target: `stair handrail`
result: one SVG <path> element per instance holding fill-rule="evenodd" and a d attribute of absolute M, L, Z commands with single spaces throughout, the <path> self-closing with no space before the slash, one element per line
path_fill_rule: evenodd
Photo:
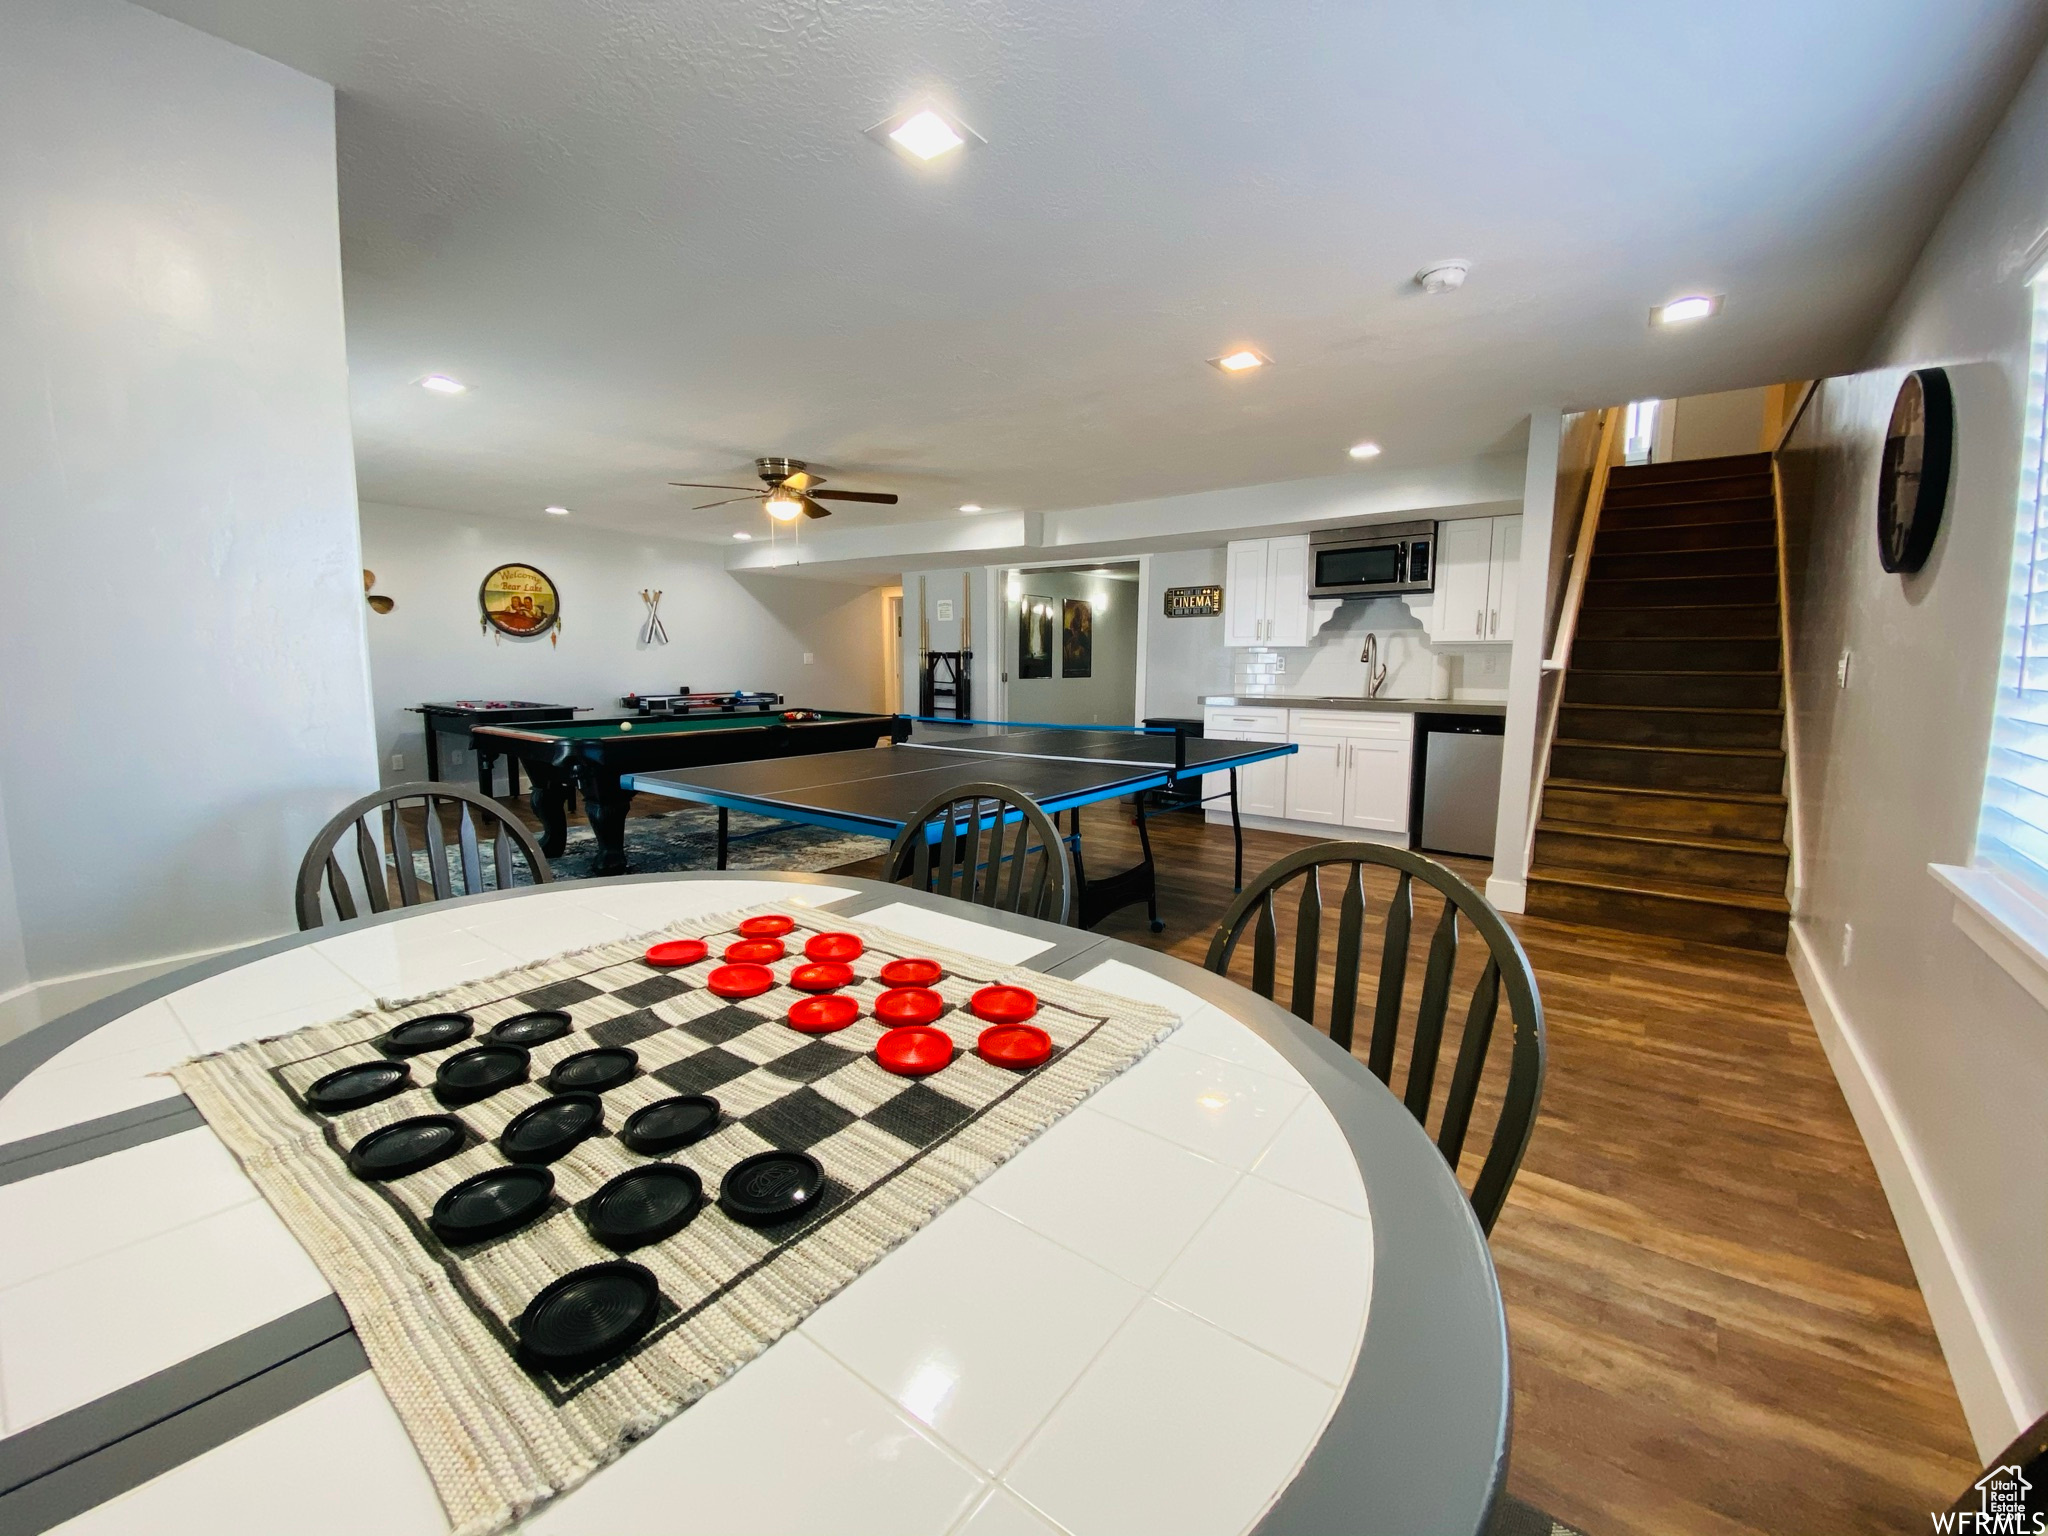
<path fill-rule="evenodd" d="M 1802 875 L 1800 851 L 1801 803 L 1796 716 L 1792 694 L 1794 673 L 1790 610 L 1790 574 L 1784 486 L 1779 460 L 1823 381 L 1808 381 L 1796 406 L 1788 415 L 1769 453 L 1776 548 L 1776 569 L 1779 622 L 1782 734 L 1785 762 L 1784 792 L 1787 809 L 1785 840 L 1788 851 L 1786 894 L 1792 920 L 1799 919 L 1802 894 Z"/>
<path fill-rule="evenodd" d="M 1615 435 L 1626 407 L 1616 406 L 1603 410 L 1600 438 L 1588 484 L 1557 629 L 1548 654 L 1541 663 L 1539 682 L 1539 723 L 1527 813 L 1523 869 L 1525 876 L 1533 861 L 1539 813 L 1560 714 L 1564 674 L 1569 661 L 1610 471 Z M 1540 696 L 1543 688 L 1549 689 L 1547 698 Z"/>

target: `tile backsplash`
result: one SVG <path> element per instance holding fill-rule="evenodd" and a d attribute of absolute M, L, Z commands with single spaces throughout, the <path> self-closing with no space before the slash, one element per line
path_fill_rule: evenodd
<path fill-rule="evenodd" d="M 1291 694 L 1339 697 L 1365 696 L 1366 678 L 1360 655 L 1367 632 L 1378 635 L 1379 659 L 1388 669 L 1381 695 L 1390 698 L 1428 698 L 1436 695 L 1438 663 L 1448 662 L 1451 697 L 1496 700 L 1506 698 L 1508 648 L 1436 651 L 1429 646 L 1420 618 L 1399 598 L 1346 600 L 1306 647 L 1282 649 L 1266 647 L 1238 648 L 1233 653 L 1233 691 L 1238 695 Z"/>

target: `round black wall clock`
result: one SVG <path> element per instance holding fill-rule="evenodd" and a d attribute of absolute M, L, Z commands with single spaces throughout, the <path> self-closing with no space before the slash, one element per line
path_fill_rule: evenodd
<path fill-rule="evenodd" d="M 1907 374 L 1895 402 L 1884 442 L 1878 491 L 1877 526 L 1880 560 L 1887 573 L 1918 572 L 1931 552 L 1945 507 L 1951 468 L 1954 418 L 1952 392 L 1944 370 L 1932 367 Z"/>

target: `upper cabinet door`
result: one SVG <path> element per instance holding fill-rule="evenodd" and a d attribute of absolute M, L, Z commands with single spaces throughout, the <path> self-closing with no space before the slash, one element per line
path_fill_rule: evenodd
<path fill-rule="evenodd" d="M 1309 537 L 1304 535 L 1275 538 L 1267 541 L 1267 584 L 1268 588 L 1266 643 L 1274 646 L 1299 647 L 1308 645 L 1310 624 L 1309 583 Z"/>
<path fill-rule="evenodd" d="M 1264 643 L 1267 619 L 1268 559 L 1267 540 L 1231 541 L 1227 547 L 1224 611 L 1225 623 L 1225 644 L 1231 646 L 1252 646 Z"/>
<path fill-rule="evenodd" d="M 1449 643 L 1484 643 L 1491 604 L 1490 575 L 1494 519 L 1472 518 L 1442 521 L 1438 526 L 1435 601 L 1429 632 L 1433 639 Z"/>
<path fill-rule="evenodd" d="M 1492 519 L 1492 547 L 1489 574 L 1487 640 L 1504 644 L 1510 643 L 1514 637 L 1522 519 L 1519 515 Z"/>

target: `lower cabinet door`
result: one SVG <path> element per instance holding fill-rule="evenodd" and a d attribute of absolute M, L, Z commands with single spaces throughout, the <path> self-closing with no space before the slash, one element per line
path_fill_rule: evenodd
<path fill-rule="evenodd" d="M 1241 814 L 1280 817 L 1285 814 L 1288 757 L 1280 757 L 1252 764 L 1237 770 L 1238 808 Z M 1283 734 L 1234 731 L 1227 733 L 1212 731 L 1206 733 L 1213 738 L 1285 745 L 1288 738 Z M 1227 816 L 1227 801 L 1218 801 L 1214 808 Z M 1224 791 L 1225 786 L 1205 787 L 1205 793 L 1216 794 Z"/>
<path fill-rule="evenodd" d="M 1293 738 L 1298 752 L 1283 760 L 1286 770 L 1286 816 L 1292 819 L 1336 826 L 1342 823 L 1344 808 L 1344 758 L 1348 743 L 1340 738 L 1296 734 Z"/>
<path fill-rule="evenodd" d="M 1355 738 L 1344 742 L 1344 785 L 1342 822 L 1347 825 L 1406 835 L 1409 828 L 1410 779 L 1412 742 L 1406 738 Z"/>

